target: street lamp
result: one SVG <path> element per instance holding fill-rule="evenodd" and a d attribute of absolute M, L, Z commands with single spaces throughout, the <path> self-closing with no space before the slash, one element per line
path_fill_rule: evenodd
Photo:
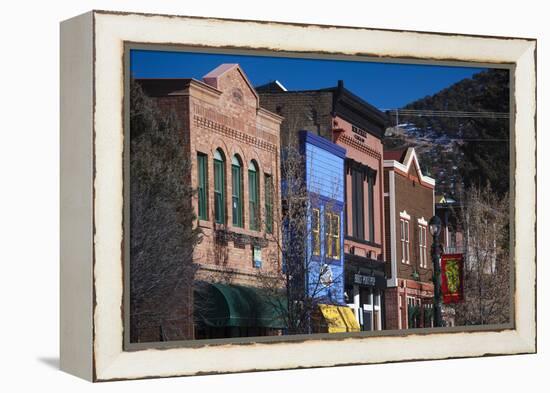
<path fill-rule="evenodd" d="M 431 250 L 433 267 L 434 299 L 434 327 L 442 327 L 441 302 L 441 279 L 440 254 L 439 235 L 441 231 L 441 219 L 437 216 L 433 216 L 429 222 L 429 230 L 433 238 Z"/>

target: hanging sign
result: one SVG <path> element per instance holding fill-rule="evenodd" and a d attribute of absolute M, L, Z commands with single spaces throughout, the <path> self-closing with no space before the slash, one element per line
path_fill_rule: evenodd
<path fill-rule="evenodd" d="M 457 303 L 463 300 L 463 254 L 444 254 L 441 258 L 441 285 L 443 301 L 444 304 Z"/>

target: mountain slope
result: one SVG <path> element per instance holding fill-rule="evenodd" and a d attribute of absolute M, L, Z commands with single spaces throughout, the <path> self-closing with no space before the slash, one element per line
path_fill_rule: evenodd
<path fill-rule="evenodd" d="M 461 186 L 477 185 L 482 186 L 489 183 L 495 192 L 501 195 L 509 191 L 509 118 L 476 117 L 432 116 L 403 115 L 399 114 L 400 126 L 388 130 L 385 144 L 387 148 L 399 147 L 409 145 L 415 146 L 419 150 L 423 167 L 437 182 L 436 192 L 456 196 Z M 490 69 L 476 74 L 472 78 L 464 79 L 437 93 L 406 105 L 403 109 L 439 111 L 488 112 L 509 113 L 509 70 Z"/>

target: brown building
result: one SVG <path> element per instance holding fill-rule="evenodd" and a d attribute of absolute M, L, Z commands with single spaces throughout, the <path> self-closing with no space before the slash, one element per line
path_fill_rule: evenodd
<path fill-rule="evenodd" d="M 385 272 L 384 204 L 383 153 L 382 139 L 387 122 L 386 115 L 348 90 L 340 80 L 335 87 L 316 90 L 288 91 L 279 82 L 275 81 L 257 88 L 262 106 L 284 117 L 281 127 L 282 149 L 297 145 L 299 130 L 307 130 L 323 137 L 341 146 L 346 149 L 345 171 L 345 213 L 344 236 L 345 292 L 346 302 L 352 309 L 363 330 L 379 330 L 383 328 L 383 292 L 386 285 Z"/>
<path fill-rule="evenodd" d="M 434 214 L 434 179 L 423 175 L 414 148 L 409 148 L 404 150 L 384 152 L 384 185 L 386 232 L 386 254 L 390 262 L 387 274 L 387 288 L 385 292 L 386 329 L 400 329 L 420 327 L 431 327 L 433 318 L 433 269 L 431 259 L 431 247 L 432 241 L 427 223 Z"/>
<path fill-rule="evenodd" d="M 195 291 L 195 326 L 189 325 L 187 338 L 209 338 L 264 335 L 273 333 L 276 323 L 264 323 L 250 315 L 230 315 L 228 309 L 253 309 L 251 305 L 230 304 L 237 299 L 246 299 L 257 303 L 255 288 L 261 286 L 258 278 L 281 268 L 280 254 L 277 242 L 279 233 L 273 218 L 278 216 L 280 196 L 279 134 L 282 117 L 259 106 L 259 96 L 238 64 L 222 64 L 199 80 L 193 79 L 144 79 L 138 80 L 147 95 L 153 98 L 165 112 L 173 111 L 180 122 L 185 142 L 183 147 L 192 159 L 192 186 L 198 190 L 193 202 L 204 236 L 202 242 L 196 247 L 194 258 L 199 267 L 195 280 L 204 283 L 206 300 L 218 299 L 216 304 L 201 306 Z"/>

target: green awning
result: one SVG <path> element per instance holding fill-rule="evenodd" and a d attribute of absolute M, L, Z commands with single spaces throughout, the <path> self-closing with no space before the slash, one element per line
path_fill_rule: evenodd
<path fill-rule="evenodd" d="M 253 327 L 276 328 L 284 328 L 284 312 L 286 308 L 286 301 L 282 295 L 270 295 L 258 288 L 244 286 L 209 283 L 200 290 L 195 292 L 195 315 L 199 320 L 207 325 L 214 327 Z"/>

